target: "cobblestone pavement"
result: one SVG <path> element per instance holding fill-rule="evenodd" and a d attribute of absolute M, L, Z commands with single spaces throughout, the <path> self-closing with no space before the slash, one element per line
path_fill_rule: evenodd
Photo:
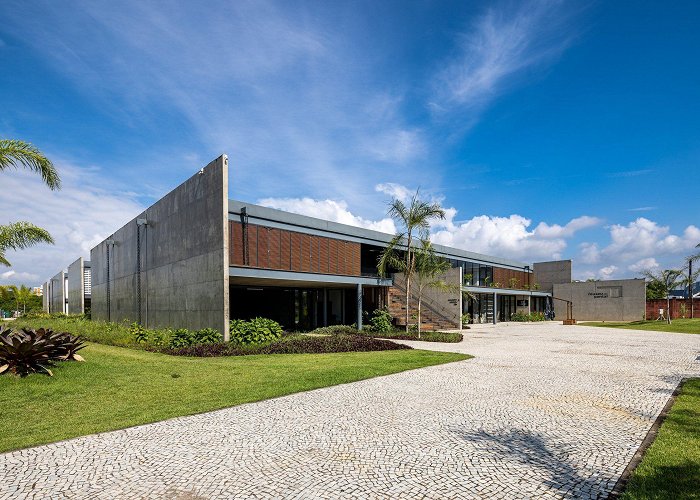
<path fill-rule="evenodd" d="M 0 498 L 254 498 L 598 498 L 607 496 L 682 376 L 700 375 L 700 336 L 547 324 L 473 328 L 461 344 L 429 344 L 429 349 L 470 352 L 476 359 L 412 371 L 192 416 L 0 455 Z"/>

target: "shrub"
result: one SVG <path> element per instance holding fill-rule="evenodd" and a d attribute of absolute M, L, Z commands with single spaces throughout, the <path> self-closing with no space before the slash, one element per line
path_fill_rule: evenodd
<path fill-rule="evenodd" d="M 134 337 L 134 340 L 138 343 L 144 343 L 148 341 L 148 331 L 141 325 L 135 322 L 130 325 L 129 330 L 130 334 Z"/>
<path fill-rule="evenodd" d="M 81 338 L 73 336 L 67 333 L 57 333 L 51 330 L 41 329 L 36 330 L 26 329 L 15 331 L 0 326 L 0 373 L 7 372 L 24 377 L 32 373 L 44 373 L 50 376 L 54 375 L 49 368 L 57 362 L 70 360 L 83 361 L 83 358 L 76 352 L 85 347 Z"/>
<path fill-rule="evenodd" d="M 519 311 L 512 314 L 510 320 L 516 322 L 525 322 L 530 321 L 529 315 L 525 313 Z"/>
<path fill-rule="evenodd" d="M 264 318 L 255 318 L 249 321 L 235 320 L 230 320 L 230 338 L 231 342 L 245 345 L 248 344 L 261 344 L 279 339 L 282 335 L 283 331 L 281 326 L 276 322 L 272 320 Z"/>
<path fill-rule="evenodd" d="M 543 312 L 531 312 L 529 316 L 529 320 L 535 322 L 541 321 L 545 321 L 546 318 Z"/>
<path fill-rule="evenodd" d="M 386 308 L 381 308 L 376 310 L 372 313 L 372 317 L 370 320 L 372 331 L 380 333 L 385 333 L 393 331 L 392 319 L 391 315 Z"/>
<path fill-rule="evenodd" d="M 316 335 L 327 335 L 350 334 L 358 334 L 358 330 L 354 326 L 344 325 L 332 325 L 324 327 L 320 327 L 309 333 Z"/>
<path fill-rule="evenodd" d="M 193 335 L 195 344 L 214 344 L 222 342 L 223 337 L 219 331 L 215 329 L 210 328 L 206 328 L 195 331 Z"/>
<path fill-rule="evenodd" d="M 173 349 L 191 346 L 195 343 L 195 337 L 193 333 L 187 329 L 183 329 L 174 330 L 168 342 L 168 346 Z"/>

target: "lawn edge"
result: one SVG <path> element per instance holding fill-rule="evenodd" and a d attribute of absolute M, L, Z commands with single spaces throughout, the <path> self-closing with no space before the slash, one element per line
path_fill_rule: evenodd
<path fill-rule="evenodd" d="M 269 401 L 300 394 L 322 390 L 333 387 L 338 387 L 370 380 L 378 379 L 412 371 L 435 367 L 453 363 L 465 362 L 475 358 L 475 356 L 470 354 L 447 351 L 434 351 L 427 349 L 413 349 L 416 351 L 432 352 L 442 354 L 460 354 L 467 357 L 463 359 L 448 361 L 442 363 L 419 367 L 406 369 L 392 373 L 364 378 L 348 382 L 339 383 L 302 391 L 299 391 L 272 397 L 204 411 L 185 414 L 151 422 L 123 427 L 116 429 L 82 435 L 55 441 L 17 448 L 0 452 L 0 458 L 7 455 L 20 451 L 41 447 L 55 445 L 84 438 L 88 436 L 99 436 L 128 430 L 158 423 L 165 422 L 215 412 L 222 411 L 227 409 Z M 287 356 L 290 354 L 270 354 L 260 356 Z M 353 352 L 397 352 L 395 351 L 350 351 Z M 347 354 L 346 353 L 312 353 L 310 354 Z M 164 353 L 154 353 L 168 356 L 172 356 Z M 193 357 L 196 359 L 205 359 L 203 358 Z M 115 347 L 121 348 L 121 346 L 108 346 Z"/>
<path fill-rule="evenodd" d="M 691 378 L 686 377 L 681 379 L 661 411 L 655 420 L 639 447 L 626 467 L 608 496 L 609 499 L 615 499 L 619 498 L 623 495 L 630 480 L 634 472 L 645 457 L 646 453 L 657 437 L 660 429 L 682 391 L 683 387 Z M 670 333 L 678 333 L 676 332 L 667 332 Z"/>

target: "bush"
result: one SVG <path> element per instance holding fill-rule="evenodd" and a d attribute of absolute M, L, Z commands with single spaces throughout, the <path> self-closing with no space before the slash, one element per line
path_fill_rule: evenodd
<path fill-rule="evenodd" d="M 385 333 L 393 331 L 392 319 L 391 315 L 386 308 L 381 308 L 375 310 L 372 314 L 372 318 L 370 319 L 370 323 L 372 331 L 380 333 Z"/>
<path fill-rule="evenodd" d="M 168 346 L 173 349 L 191 346 L 195 343 L 195 337 L 193 333 L 187 329 L 177 329 L 173 331 L 168 342 Z"/>
<path fill-rule="evenodd" d="M 228 343 L 204 344 L 176 349 L 158 350 L 167 354 L 176 355 L 203 357 L 254 355 L 259 354 L 294 354 L 317 353 L 357 352 L 410 349 L 410 347 L 385 340 L 376 339 L 361 335 L 347 335 L 343 334 L 319 336 L 315 336 L 303 334 L 293 334 L 267 344 L 247 345 Z"/>
<path fill-rule="evenodd" d="M 223 341 L 223 336 L 218 330 L 210 328 L 204 328 L 206 329 L 201 329 L 194 332 L 194 344 L 215 344 Z"/>
<path fill-rule="evenodd" d="M 532 312 L 528 314 L 521 312 L 516 312 L 511 315 L 511 321 L 518 322 L 532 322 L 545 321 L 545 317 L 544 313 L 538 312 Z"/>
<path fill-rule="evenodd" d="M 263 318 L 255 318 L 249 321 L 239 320 L 230 320 L 230 342 L 244 345 L 253 344 L 260 344 L 273 341 L 278 339 L 282 336 L 283 330 L 279 323 L 269 319 Z"/>
<path fill-rule="evenodd" d="M 510 320 L 516 322 L 526 322 L 530 320 L 528 314 L 519 311 L 512 314 Z"/>
<path fill-rule="evenodd" d="M 320 327 L 310 332 L 311 334 L 318 335 L 336 335 L 341 334 L 358 335 L 358 330 L 354 326 L 344 325 L 331 325 L 324 327 Z"/>
<path fill-rule="evenodd" d="M 51 330 L 42 329 L 34 330 L 25 328 L 20 331 L 15 331 L 0 326 L 0 373 L 9 372 L 24 377 L 32 373 L 44 373 L 50 376 L 54 375 L 49 368 L 57 362 L 70 360 L 83 361 L 83 358 L 76 352 L 85 347 L 83 340 L 68 333 L 58 333 Z"/>

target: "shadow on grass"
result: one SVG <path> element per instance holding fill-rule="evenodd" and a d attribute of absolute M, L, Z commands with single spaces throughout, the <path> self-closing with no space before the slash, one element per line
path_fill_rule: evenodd
<path fill-rule="evenodd" d="M 657 466 L 637 472 L 629 482 L 625 491 L 621 498 L 626 500 L 639 499 L 700 499 L 700 467 L 693 461 L 687 460 L 681 463 L 674 465 Z"/>

